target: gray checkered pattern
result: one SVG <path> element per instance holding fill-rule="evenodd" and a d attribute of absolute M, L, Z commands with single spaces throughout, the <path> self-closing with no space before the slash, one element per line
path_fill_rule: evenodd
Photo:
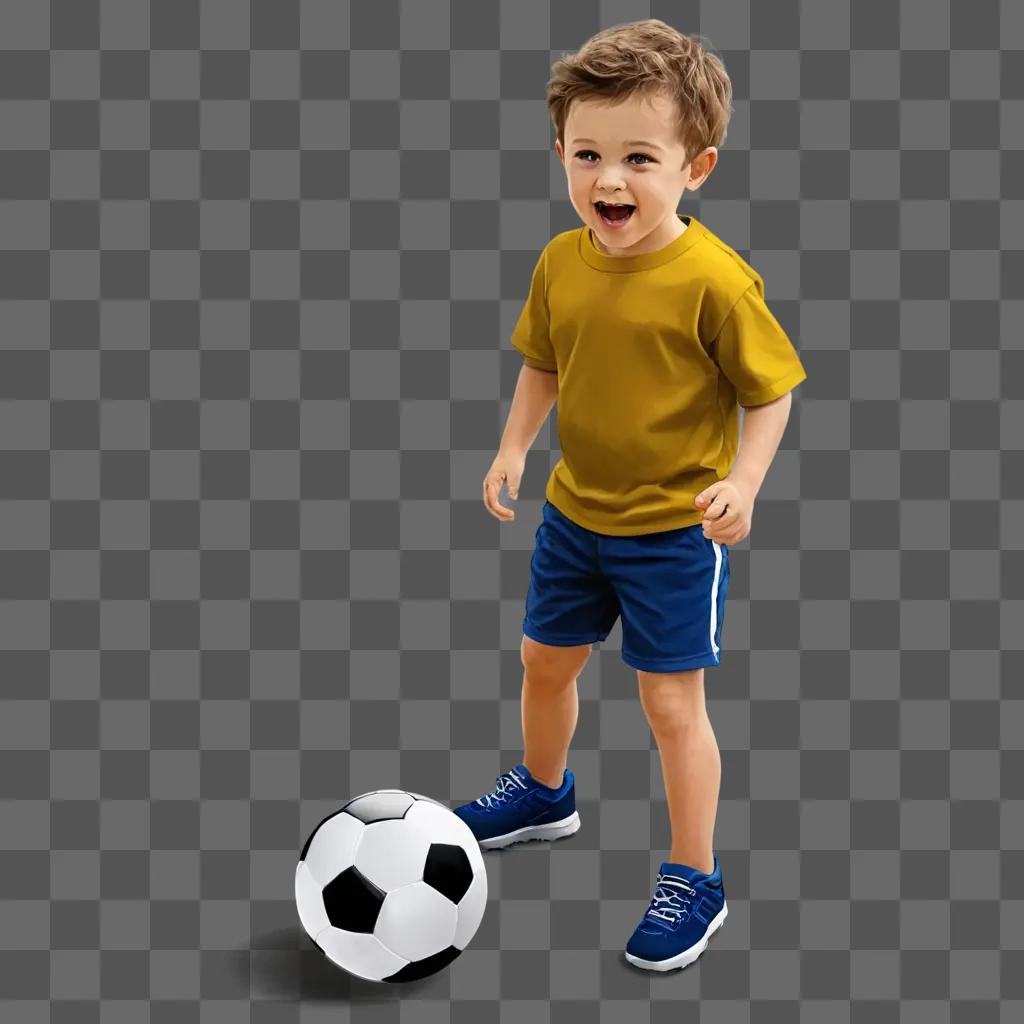
<path fill-rule="evenodd" d="M 0 879 L 0 1018 L 7 1024 L 327 1023 L 1006 1024 L 1024 1019 L 1024 584 L 1024 368 L 1021 311 L 1024 239 L 1024 8 L 1011 0 L 832 0 L 684 3 L 451 0 L 4 0 L 0 5 Z M 304 941 L 292 903 L 293 868 L 307 832 L 345 798 L 374 788 L 405 786 L 453 804 L 479 795 L 520 758 L 520 632 L 533 538 L 559 441 L 549 420 L 530 455 L 515 523 L 500 525 L 479 501 L 522 359 L 507 343 L 539 251 L 555 232 L 577 227 L 542 96 L 552 61 L 603 26 L 653 15 L 705 36 L 725 59 L 736 89 L 733 125 L 712 178 L 683 204 L 764 274 L 769 305 L 790 333 L 809 373 L 755 510 L 753 535 L 733 550 L 721 665 L 705 674 L 724 769 L 716 839 L 732 914 L 700 962 L 680 973 L 650 977 L 621 958 L 670 843 L 659 759 L 615 630 L 586 666 L 572 754 L 583 829 L 569 841 L 486 854 L 492 900 L 474 943 L 446 972 L 390 989 L 352 981 Z"/>

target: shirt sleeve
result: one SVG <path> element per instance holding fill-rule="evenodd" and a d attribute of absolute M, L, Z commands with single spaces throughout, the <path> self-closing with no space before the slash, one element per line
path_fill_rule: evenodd
<path fill-rule="evenodd" d="M 533 272 L 529 292 L 511 336 L 511 344 L 523 354 L 526 364 L 536 368 L 549 371 L 557 371 L 557 364 L 550 336 L 550 322 L 547 298 L 547 248 L 545 247 L 538 259 Z"/>
<path fill-rule="evenodd" d="M 762 405 L 781 397 L 799 384 L 807 375 L 796 351 L 787 335 L 765 303 L 763 297 L 763 284 L 757 278 L 743 293 L 730 310 L 708 350 L 712 358 L 734 387 L 739 404 L 745 408 Z"/>

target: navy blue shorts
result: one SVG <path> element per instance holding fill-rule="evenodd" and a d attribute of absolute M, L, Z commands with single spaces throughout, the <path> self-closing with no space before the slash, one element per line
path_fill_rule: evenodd
<path fill-rule="evenodd" d="M 667 531 L 627 536 L 600 534 L 574 523 L 546 499 L 536 536 L 522 632 L 540 643 L 559 646 L 582 645 L 605 639 L 621 613 L 622 619 L 622 660 L 632 667 L 651 672 L 685 671 L 720 664 L 720 644 L 729 576 L 728 547 L 704 536 L 701 523 Z"/>

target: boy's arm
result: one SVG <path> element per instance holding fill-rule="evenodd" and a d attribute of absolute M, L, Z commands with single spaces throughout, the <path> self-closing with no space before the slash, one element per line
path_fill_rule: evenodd
<path fill-rule="evenodd" d="M 781 397 L 763 405 L 745 409 L 738 452 L 728 478 L 742 488 L 753 498 L 758 493 L 784 433 L 790 413 L 793 393 L 788 392 Z"/>
<path fill-rule="evenodd" d="M 509 498 L 516 499 L 528 451 L 557 398 L 558 390 L 558 373 L 537 368 L 523 363 L 498 451 L 483 481 L 483 500 L 489 512 L 501 521 L 514 519 L 514 512 L 500 503 L 498 499 L 503 483 L 507 486 Z"/>
<path fill-rule="evenodd" d="M 532 444 L 556 401 L 558 392 L 558 373 L 544 370 L 523 363 L 499 448 L 500 452 L 523 457 Z"/>

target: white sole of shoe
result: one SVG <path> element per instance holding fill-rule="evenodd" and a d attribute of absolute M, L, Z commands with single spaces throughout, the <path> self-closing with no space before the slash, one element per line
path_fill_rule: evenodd
<path fill-rule="evenodd" d="M 556 840 L 574 834 L 580 827 L 579 813 L 574 811 L 570 816 L 559 821 L 532 826 L 527 826 L 506 834 L 479 841 L 479 846 L 484 849 L 491 849 L 502 848 L 515 843 L 533 840 Z"/>
<path fill-rule="evenodd" d="M 696 960 L 705 950 L 711 937 L 722 925 L 728 913 L 727 903 L 724 903 L 721 911 L 711 922 L 703 938 L 692 947 L 671 958 L 660 961 L 648 961 L 625 952 L 625 957 L 628 962 L 643 969 L 658 971 L 666 971 L 684 967 Z"/>

